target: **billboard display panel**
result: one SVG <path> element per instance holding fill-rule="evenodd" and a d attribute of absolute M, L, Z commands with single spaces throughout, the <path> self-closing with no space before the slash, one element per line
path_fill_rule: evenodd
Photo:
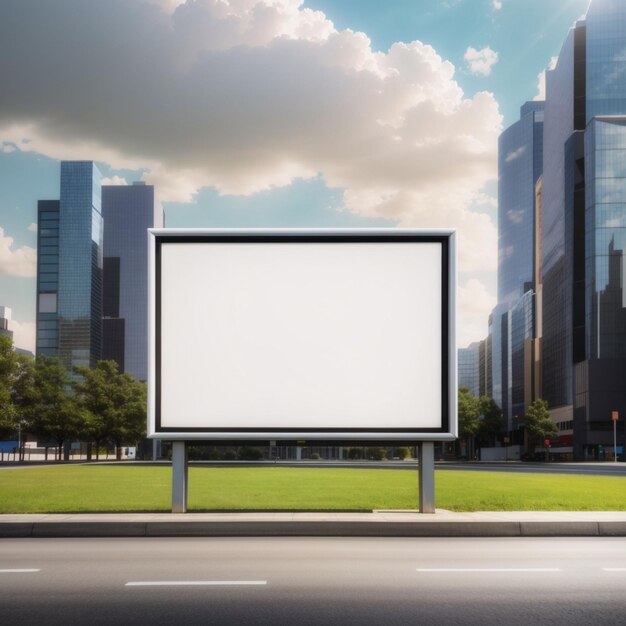
<path fill-rule="evenodd" d="M 449 231 L 430 232 L 398 230 L 184 231 L 165 229 L 150 231 L 151 245 L 149 435 L 166 439 L 250 440 L 446 440 L 456 436 L 456 348 L 454 340 L 454 234 Z"/>

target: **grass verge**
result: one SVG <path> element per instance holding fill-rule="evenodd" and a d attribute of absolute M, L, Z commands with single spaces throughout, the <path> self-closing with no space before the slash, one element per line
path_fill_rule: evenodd
<path fill-rule="evenodd" d="M 291 468 L 270 467 L 266 468 L 190 468 L 189 506 L 191 511 L 238 510 L 334 510 L 417 509 L 417 473 L 396 470 Z M 171 472 L 170 467 L 114 466 L 62 466 L 0 471 L 0 513 L 38 513 L 164 511 L 170 510 Z M 502 472 L 469 472 L 448 470 L 436 473 L 436 503 L 437 507 L 457 511 L 562 510 L 626 510 L 626 479 L 620 477 L 525 474 L 510 474 Z"/>

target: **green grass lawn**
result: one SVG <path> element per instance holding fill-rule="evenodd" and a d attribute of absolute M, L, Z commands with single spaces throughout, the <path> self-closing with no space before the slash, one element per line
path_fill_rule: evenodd
<path fill-rule="evenodd" d="M 224 510 L 338 510 L 417 509 L 417 473 L 403 470 L 288 468 L 217 468 L 191 467 L 190 471 L 189 504 L 191 511 Z M 79 466 L 58 466 L 0 471 L 0 513 L 169 511 L 171 496 L 171 467 L 105 465 Z M 457 511 L 536 510 L 626 510 L 626 478 L 617 477 L 527 474 L 490 472 L 470 472 L 448 470 L 436 472 L 436 507 Z"/>

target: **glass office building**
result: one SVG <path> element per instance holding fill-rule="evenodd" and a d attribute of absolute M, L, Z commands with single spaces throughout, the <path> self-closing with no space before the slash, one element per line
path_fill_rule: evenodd
<path fill-rule="evenodd" d="M 508 422 L 508 430 L 512 430 L 516 422 L 515 417 L 521 417 L 530 403 L 535 399 L 534 380 L 534 363 L 533 340 L 535 336 L 535 321 L 534 317 L 535 305 L 535 295 L 533 291 L 528 291 L 515 303 L 509 311 L 508 327 L 509 331 L 508 372 L 509 376 L 507 405 L 509 409 Z"/>
<path fill-rule="evenodd" d="M 514 303 L 525 293 L 533 288 L 535 252 L 535 186 L 542 173 L 543 163 L 543 102 L 528 102 L 521 108 L 520 120 L 509 127 L 500 135 L 499 141 L 498 174 L 498 303 Z"/>
<path fill-rule="evenodd" d="M 575 66 L 579 68 L 585 52 L 584 25 L 579 22 L 575 28 L 571 29 L 563 45 L 555 69 L 546 71 L 546 99 L 544 119 L 544 166 L 542 180 L 542 253 L 543 309 L 542 330 L 543 382 L 543 397 L 551 407 L 572 405 L 573 399 L 572 375 L 573 369 L 573 295 L 573 258 L 571 240 L 571 227 L 566 219 L 566 197 L 565 175 L 573 166 L 571 157 L 566 164 L 566 145 L 574 135 L 576 114 L 577 124 L 581 124 L 581 114 L 577 109 L 584 105 L 584 83 L 578 80 L 575 87 Z M 581 125 L 584 129 L 584 116 Z"/>
<path fill-rule="evenodd" d="M 58 335 L 59 331 L 58 316 L 59 255 L 59 220 L 60 204 L 58 200 L 42 200 L 38 202 L 37 259 L 37 302 L 36 355 L 42 355 L 54 357 L 58 357 Z"/>
<path fill-rule="evenodd" d="M 38 202 L 37 347 L 37 355 L 60 357 L 68 369 L 79 365 L 92 366 L 102 358 L 116 360 L 121 369 L 141 380 L 147 379 L 147 228 L 163 226 L 163 213 L 155 198 L 154 188 L 140 183 L 129 186 L 102 186 L 100 173 L 92 161 L 61 162 L 60 200 L 43 200 Z"/>
<path fill-rule="evenodd" d="M 626 117 L 620 118 L 596 118 L 591 121 L 585 136 L 586 188 L 585 236 L 586 268 L 586 296 L 585 344 L 587 359 L 603 359 L 626 358 L 626 292 L 624 288 L 624 273 L 626 269 L 624 250 L 626 246 Z"/>
<path fill-rule="evenodd" d="M 466 348 L 458 349 L 458 386 L 467 388 L 474 397 L 480 397 L 481 393 L 480 376 L 480 346 L 482 342 L 474 342 Z"/>
<path fill-rule="evenodd" d="M 492 391 L 494 399 L 502 407 L 508 430 L 513 430 L 513 415 L 523 414 L 525 407 L 533 397 L 532 376 L 533 360 L 528 361 L 528 349 L 532 351 L 535 323 L 533 307 L 537 256 L 536 225 L 536 187 L 543 170 L 543 141 L 544 101 L 525 102 L 520 111 L 520 119 L 505 130 L 499 138 L 498 245 L 498 306 L 494 309 L 490 322 L 492 369 Z M 519 345 L 521 326 L 523 338 Z M 529 344 L 525 343 L 526 338 L 531 339 Z"/>
<path fill-rule="evenodd" d="M 89 161 L 61 162 L 60 200 L 45 200 L 38 203 L 37 344 L 37 355 L 60 357 L 68 369 L 80 365 L 91 366 L 101 358 L 102 326 L 102 256 L 101 175 L 94 163 Z"/>
<path fill-rule="evenodd" d="M 155 200 L 154 187 L 139 182 L 129 186 L 102 186 L 102 208 L 104 223 L 103 335 L 103 358 L 116 361 L 121 370 L 129 373 L 139 380 L 147 380 L 148 355 L 147 310 L 148 267 L 147 228 L 163 226 L 163 211 Z"/>
<path fill-rule="evenodd" d="M 69 368 L 76 366 L 92 366 L 101 358 L 102 338 L 102 279 L 103 257 L 103 227 L 101 211 L 101 174 L 92 161 L 75 161 L 61 163 L 60 207 L 59 220 L 59 288 L 58 292 L 59 356 Z"/>
<path fill-rule="evenodd" d="M 595 117 L 626 114 L 626 48 L 625 44 L 626 28 L 626 3 L 622 0 L 593 0 L 589 7 L 586 18 L 587 29 L 586 46 L 586 120 L 588 124 Z"/>
<path fill-rule="evenodd" d="M 613 458 L 611 410 L 626 414 L 626 303 L 623 286 L 625 265 L 623 252 L 626 241 L 626 52 L 626 2 L 613 0 L 592 0 L 585 18 L 575 25 L 564 44 L 555 69 L 547 72 L 544 138 L 543 219 L 543 393 L 550 406 L 562 410 L 570 406 L 574 424 L 572 456 L 578 460 Z"/>
<path fill-rule="evenodd" d="M 489 385 L 491 396 L 503 411 L 503 415 L 508 415 L 508 397 L 507 386 L 509 377 L 508 372 L 508 317 L 509 305 L 505 303 L 496 305 L 489 318 L 487 343 L 489 348 L 489 357 L 490 361 L 489 372 L 490 376 Z"/>

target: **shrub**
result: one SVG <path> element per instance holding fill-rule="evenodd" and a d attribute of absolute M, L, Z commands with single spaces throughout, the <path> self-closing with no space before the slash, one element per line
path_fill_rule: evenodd
<path fill-rule="evenodd" d="M 320 460 L 320 454 L 316 452 L 315 452 L 311 454 L 309 458 L 311 459 L 309 460 Z"/>
<path fill-rule="evenodd" d="M 199 446 L 189 446 L 187 451 L 189 460 L 201 460 L 203 455 L 203 449 Z"/>
<path fill-rule="evenodd" d="M 404 460 L 410 456 L 409 449 L 406 447 L 397 447 L 399 448 L 395 448 L 395 456 L 397 456 L 400 460 Z"/>
<path fill-rule="evenodd" d="M 352 447 L 354 448 L 349 448 L 348 453 L 348 458 L 352 460 L 357 460 L 362 458 L 362 452 L 361 448 L 360 448 Z"/>
<path fill-rule="evenodd" d="M 237 454 L 234 450 L 230 449 L 224 452 L 223 456 L 223 460 L 228 461 L 233 461 L 238 459 L 239 458 Z"/>
<path fill-rule="evenodd" d="M 381 447 L 371 447 L 367 449 L 367 458 L 371 460 L 377 460 L 379 461 L 385 459 L 387 455 L 386 449 Z"/>
<path fill-rule="evenodd" d="M 242 460 L 253 460 L 251 461 L 260 460 L 263 458 L 263 452 L 259 448 L 247 446 L 243 446 L 239 452 L 239 458 Z"/>
<path fill-rule="evenodd" d="M 207 456 L 208 460 L 216 461 L 225 459 L 225 455 L 222 451 L 215 447 L 214 447 L 208 452 Z M 236 459 L 236 455 L 233 451 L 233 459 Z"/>

